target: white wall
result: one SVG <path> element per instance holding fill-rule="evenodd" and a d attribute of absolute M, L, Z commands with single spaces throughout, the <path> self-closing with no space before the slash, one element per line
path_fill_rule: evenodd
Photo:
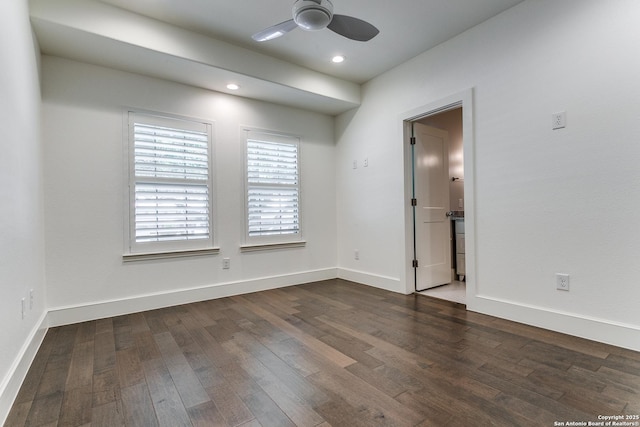
<path fill-rule="evenodd" d="M 0 6 L 0 119 L 0 198 L 2 205 L 0 211 L 0 425 L 6 415 L 33 355 L 36 347 L 44 332 L 40 327 L 43 322 L 45 293 L 44 284 L 44 244 L 41 163 L 40 122 L 40 97 L 36 53 L 30 27 L 26 0 L 0 3 Z M 26 300 L 26 312 L 23 320 L 21 310 L 21 298 Z M 30 308 L 29 293 L 34 290 L 34 306 Z"/>
<path fill-rule="evenodd" d="M 468 308 L 640 350 L 640 317 L 637 304 L 640 299 L 640 226 L 635 219 L 640 211 L 640 56 L 635 54 L 640 43 L 640 3 L 633 0 L 603 0 L 527 1 L 369 82 L 364 88 L 362 106 L 337 118 L 338 180 L 338 263 L 341 270 L 362 272 L 362 276 L 385 278 L 383 286 L 403 292 L 413 287 L 404 276 L 405 262 L 403 156 L 400 116 L 404 113 L 473 87 L 475 159 L 464 159 L 475 164 L 475 223 L 476 287 Z M 559 272 L 571 274 L 571 292 L 556 291 L 554 274 Z M 567 129 L 551 131 L 551 113 L 567 111 Z M 369 156 L 370 169 L 352 169 L 351 160 Z M 354 260 L 352 249 L 360 247 L 360 261 Z"/>
<path fill-rule="evenodd" d="M 335 277 L 336 256 L 335 159 L 333 119 L 328 116 L 222 94 L 169 82 L 52 57 L 43 57 L 43 111 L 46 146 L 45 151 L 46 254 L 48 297 L 52 324 L 69 322 L 261 289 Z M 220 255 L 123 263 L 123 203 L 124 195 L 123 138 L 123 110 L 126 106 L 205 119 L 214 122 L 215 172 L 217 191 L 217 225 Z M 304 239 L 307 247 L 244 253 L 240 253 L 243 231 L 243 191 L 241 125 L 300 135 Z M 231 258 L 231 269 L 222 270 L 222 257 Z"/>

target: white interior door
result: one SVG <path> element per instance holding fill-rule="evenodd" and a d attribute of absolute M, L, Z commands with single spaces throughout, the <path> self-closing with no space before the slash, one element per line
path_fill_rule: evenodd
<path fill-rule="evenodd" d="M 415 237 L 416 257 L 418 264 L 416 275 L 416 290 L 422 290 L 452 282 L 451 281 L 451 228 L 450 221 L 446 214 L 449 210 L 448 132 L 414 122 L 414 134 L 416 141 L 414 148 L 414 179 L 416 204 L 415 211 Z"/>

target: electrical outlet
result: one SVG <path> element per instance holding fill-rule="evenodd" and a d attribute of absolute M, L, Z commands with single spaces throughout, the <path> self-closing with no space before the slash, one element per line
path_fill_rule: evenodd
<path fill-rule="evenodd" d="M 355 260 L 359 260 L 359 250 L 355 249 L 357 250 L 354 250 L 354 258 Z"/>
<path fill-rule="evenodd" d="M 555 130 L 563 128 L 567 127 L 566 126 L 566 113 L 564 112 L 558 112 L 560 113 L 556 113 L 552 114 L 552 129 Z"/>
<path fill-rule="evenodd" d="M 563 274 L 557 273 L 556 276 L 556 286 L 557 290 L 569 291 L 570 287 L 570 278 L 568 274 Z"/>
<path fill-rule="evenodd" d="M 223 258 L 223 262 L 222 267 L 224 269 L 230 269 L 230 258 Z"/>
<path fill-rule="evenodd" d="M 25 317 L 26 306 L 26 302 L 25 298 L 22 298 L 21 301 L 21 318 L 24 319 Z"/>
<path fill-rule="evenodd" d="M 34 290 L 32 289 L 30 289 L 29 298 L 29 309 L 32 310 L 34 306 Z"/>
<path fill-rule="evenodd" d="M 358 166 L 357 161 L 358 160 L 353 160 L 352 168 L 355 169 L 357 169 Z"/>
<path fill-rule="evenodd" d="M 368 167 L 369 165 L 369 163 L 368 158 L 365 158 L 364 161 L 364 167 Z"/>

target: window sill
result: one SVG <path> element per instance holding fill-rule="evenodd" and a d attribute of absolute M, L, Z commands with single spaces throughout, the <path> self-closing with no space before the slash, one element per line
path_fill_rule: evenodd
<path fill-rule="evenodd" d="M 297 248 L 306 246 L 306 241 L 292 241 L 294 242 L 277 243 L 249 244 L 240 246 L 241 252 L 250 252 L 266 250 L 284 249 Z"/>
<path fill-rule="evenodd" d="M 206 249 L 185 250 L 179 251 L 172 251 L 148 253 L 132 254 L 123 254 L 123 262 L 130 262 L 150 260 L 161 259 L 168 259 L 200 256 L 215 255 L 220 252 L 220 248 L 208 248 Z"/>

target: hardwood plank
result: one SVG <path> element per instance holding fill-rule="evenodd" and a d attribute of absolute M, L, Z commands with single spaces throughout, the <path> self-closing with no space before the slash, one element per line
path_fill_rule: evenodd
<path fill-rule="evenodd" d="M 366 352 L 370 347 L 369 345 L 364 346 L 360 345 L 358 340 L 352 338 L 350 339 L 342 334 L 337 334 L 335 335 L 326 335 L 318 339 L 323 342 L 336 349 L 347 356 L 357 361 L 354 365 L 358 364 L 363 365 L 371 369 L 381 366 L 382 362 Z"/>
<path fill-rule="evenodd" d="M 254 374 L 256 378 L 262 379 L 268 382 L 267 377 L 273 376 L 277 377 L 282 386 L 312 405 L 316 405 L 328 399 L 323 392 L 309 382 L 267 348 L 247 334 L 237 334 L 234 340 L 228 342 L 222 345 L 235 356 L 237 360 L 244 361 L 245 371 Z M 258 370 L 260 363 L 266 369 Z"/>
<path fill-rule="evenodd" d="M 93 380 L 92 399 L 92 406 L 95 407 L 104 405 L 121 400 L 121 388 L 118 379 L 118 374 L 115 368 L 114 369 L 102 371 L 98 373 L 94 374 Z"/>
<path fill-rule="evenodd" d="M 547 410 L 546 408 L 542 408 L 520 399 L 500 393 L 492 400 L 501 407 L 507 408 L 509 412 L 518 414 L 522 416 L 527 420 L 527 424 L 534 425 L 546 425 L 553 426 L 555 421 L 559 421 L 556 415 Z"/>
<path fill-rule="evenodd" d="M 139 383 L 122 389 L 122 395 L 123 417 L 127 426 L 144 427 L 154 427 L 159 426 L 155 411 L 146 383 Z"/>
<path fill-rule="evenodd" d="M 207 392 L 229 426 L 235 426 L 249 422 L 255 418 L 252 413 L 240 397 L 236 394 L 234 386 L 226 381 L 224 381 L 213 386 L 207 388 Z"/>
<path fill-rule="evenodd" d="M 80 387 L 91 387 L 93 377 L 94 349 L 94 343 L 92 340 L 77 343 L 74 347 L 71 359 L 65 386 L 65 389 L 68 390 Z"/>
<path fill-rule="evenodd" d="M 133 347 L 134 343 L 131 331 L 131 327 L 129 321 L 130 316 L 126 315 L 122 315 L 113 318 L 114 337 L 115 341 L 116 351 L 127 349 Z"/>
<path fill-rule="evenodd" d="M 403 392 L 407 391 L 407 387 L 397 382 L 392 379 L 379 374 L 379 372 L 367 366 L 360 363 L 356 363 L 345 368 L 349 372 L 387 395 L 394 398 Z"/>
<path fill-rule="evenodd" d="M 395 425 L 389 424 L 385 418 L 381 417 L 379 413 L 372 413 L 369 407 L 355 407 L 351 405 L 339 396 L 332 396 L 330 400 L 314 408 L 330 425 L 337 426 L 362 427 L 366 427 L 386 425 Z"/>
<path fill-rule="evenodd" d="M 599 378 L 603 378 L 607 385 L 606 385 L 605 389 L 615 388 L 630 394 L 634 394 L 638 395 L 638 401 L 640 401 L 640 370 L 636 375 L 609 368 L 610 367 L 604 366 L 598 370 Z"/>
<path fill-rule="evenodd" d="M 261 425 L 266 426 L 295 427 L 295 425 L 277 405 L 270 399 L 266 393 L 261 390 L 257 389 L 248 393 L 243 399 Z"/>
<path fill-rule="evenodd" d="M 202 350 L 214 366 L 218 367 L 223 366 L 232 361 L 232 357 L 228 354 L 220 344 L 209 332 L 209 328 L 213 326 L 208 326 L 203 328 L 186 323 L 185 326 L 194 341 Z"/>
<path fill-rule="evenodd" d="M 640 375 L 640 360 L 637 358 L 624 356 L 615 354 L 611 354 L 602 362 L 602 366 L 606 366 L 607 367 L 618 371 L 636 375 Z"/>
<path fill-rule="evenodd" d="M 397 401 L 391 398 L 364 381 L 345 370 L 339 369 L 334 369 L 330 371 L 321 371 L 308 377 L 311 382 L 320 387 L 331 390 L 351 406 L 359 408 L 366 408 L 372 416 L 368 421 L 374 423 L 383 418 L 389 420 L 390 423 L 396 423 L 400 425 L 414 425 L 422 421 L 424 417 L 418 413 L 410 409 L 405 407 Z"/>
<path fill-rule="evenodd" d="M 307 349 L 298 341 L 292 338 L 284 341 L 275 342 L 270 342 L 263 340 L 259 335 L 256 339 L 265 346 L 299 374 L 304 378 L 322 369 L 323 364 L 321 360 L 323 357 L 312 353 Z"/>
<path fill-rule="evenodd" d="M 310 401 L 305 397 L 305 393 L 300 391 L 298 386 L 299 382 L 304 380 L 300 379 L 292 384 L 288 381 L 283 381 L 282 375 L 277 375 L 280 371 L 273 372 L 256 358 L 251 356 L 256 352 L 244 350 L 236 342 L 231 341 L 224 344 L 227 349 L 238 358 L 240 365 L 250 376 L 297 426 L 314 426 L 324 421 L 312 408 L 313 405 L 327 400 L 325 395 L 319 396 L 320 390 L 311 390 Z"/>
<path fill-rule="evenodd" d="M 43 396 L 34 400 L 30 408 L 25 425 L 26 426 L 40 426 L 49 423 L 57 423 L 59 416 L 63 398 L 63 392 L 58 391 Z"/>
<path fill-rule="evenodd" d="M 586 393 L 581 390 L 573 390 L 575 391 L 565 393 L 558 401 L 566 405 L 577 409 L 585 413 L 602 414 L 621 414 L 627 405 L 627 401 L 622 401 L 612 396 L 599 393 Z"/>
<path fill-rule="evenodd" d="M 371 355 L 377 358 L 380 358 L 376 354 L 380 355 L 385 354 L 391 354 L 394 358 L 399 358 L 410 364 L 419 364 L 428 366 L 434 363 L 430 360 L 425 358 L 420 355 L 404 349 L 398 346 L 376 336 L 361 332 L 350 326 L 346 326 L 339 323 L 335 322 L 323 315 L 318 317 L 319 320 L 330 325 L 339 330 L 371 345 L 371 349 L 366 351 Z"/>
<path fill-rule="evenodd" d="M 139 332 L 134 334 L 134 338 L 136 347 L 140 361 L 142 362 L 162 357 L 162 356 L 157 346 L 154 338 L 150 330 Z"/>
<path fill-rule="evenodd" d="M 424 421 L 416 425 L 428 427 L 437 426 L 444 426 L 455 425 L 450 422 L 454 415 L 448 410 L 454 408 L 443 408 L 436 404 L 430 401 L 422 399 L 422 396 L 418 390 L 404 392 L 395 398 L 406 407 L 411 409 L 424 416 Z"/>
<path fill-rule="evenodd" d="M 194 359 L 190 358 L 189 362 L 193 368 L 200 382 L 215 405 L 221 416 L 226 420 L 228 425 L 239 425 L 254 419 L 255 417 L 237 393 L 238 385 L 228 379 L 225 375 L 230 366 L 235 366 L 236 364 L 232 355 L 226 353 L 229 357 L 225 365 L 221 366 L 216 366 L 208 357 L 203 359 L 199 356 Z M 195 361 L 199 365 L 194 365 Z"/>
<path fill-rule="evenodd" d="M 91 385 L 86 385 L 88 386 L 78 387 L 64 392 L 58 423 L 59 426 L 79 426 L 91 423 L 92 415 L 92 400 Z"/>
<path fill-rule="evenodd" d="M 340 367 L 345 367 L 357 361 L 341 353 L 335 349 L 316 339 L 317 338 L 310 337 L 281 318 L 267 311 L 259 306 L 248 301 L 242 297 L 231 297 L 237 301 L 241 301 L 250 308 L 253 312 L 281 329 L 291 336 L 299 340 L 306 346 L 310 348 L 314 351 L 322 355 Z"/>
<path fill-rule="evenodd" d="M 170 373 L 176 388 L 186 408 L 197 406 L 210 400 L 208 395 L 196 376 L 170 332 L 156 334 L 154 337 L 168 370 Z"/>
<path fill-rule="evenodd" d="M 116 427 L 125 426 L 122 411 L 117 402 L 112 402 L 92 407 L 91 427 Z"/>
<path fill-rule="evenodd" d="M 154 334 L 160 333 L 168 331 L 167 326 L 164 321 L 164 311 L 161 309 L 144 312 L 143 314 L 151 332 Z"/>
<path fill-rule="evenodd" d="M 161 359 L 153 359 L 143 363 L 146 381 L 157 419 L 160 426 L 175 427 L 191 427 L 191 422 L 169 371 Z"/>
<path fill-rule="evenodd" d="M 264 426 L 292 426 L 294 425 L 286 415 L 276 404 L 253 380 L 237 363 L 230 363 L 225 367 L 224 374 L 225 378 L 235 394 L 240 397 L 253 416 Z"/>
<path fill-rule="evenodd" d="M 78 325 L 69 325 L 68 327 L 62 328 L 56 336 L 55 342 L 46 364 L 45 375 L 47 371 L 62 370 L 67 371 L 70 363 L 76 335 L 78 329 Z"/>
<path fill-rule="evenodd" d="M 226 427 L 227 424 L 224 418 L 216 406 L 212 401 L 187 409 L 187 411 L 193 427 Z"/>
<path fill-rule="evenodd" d="M 197 303 L 191 304 L 186 307 L 188 315 L 192 317 L 196 321 L 200 327 L 210 326 L 214 326 L 218 324 L 218 321 L 213 318 L 208 311 L 206 302 L 199 302 Z"/>
<path fill-rule="evenodd" d="M 125 388 L 145 381 L 144 374 L 137 350 L 134 348 L 127 348 L 127 349 L 116 351 L 116 365 L 119 383 L 123 389 Z"/>
<path fill-rule="evenodd" d="M 287 293 L 292 293 L 299 296 L 301 298 L 307 299 L 313 301 L 317 304 L 318 303 L 323 303 L 326 305 L 339 310 L 349 310 L 353 308 L 353 306 L 344 303 L 338 299 L 333 298 L 320 294 L 315 293 L 305 289 L 301 287 L 296 287 L 290 290 L 287 290 Z"/>
<path fill-rule="evenodd" d="M 63 393 L 68 372 L 69 363 L 66 367 L 47 369 L 43 374 L 34 399 L 37 400 L 52 394 Z"/>
<path fill-rule="evenodd" d="M 96 334 L 94 338 L 94 373 L 98 373 L 114 369 L 116 365 L 116 358 L 115 341 L 113 333 L 112 325 L 109 321 L 108 325 L 111 327 L 106 329 L 107 322 L 103 322 L 97 321 L 96 326 Z M 98 333 L 98 324 L 103 326 L 99 329 L 103 329 L 106 331 Z"/>
<path fill-rule="evenodd" d="M 113 334 L 113 322 L 112 318 L 107 318 L 103 319 L 99 319 L 95 321 L 95 328 L 96 326 L 95 333 L 96 335 L 104 333 L 111 334 Z"/>
<path fill-rule="evenodd" d="M 96 321 L 89 321 L 78 324 L 78 330 L 76 335 L 75 344 L 76 345 L 81 343 L 85 343 L 89 341 L 93 341 L 96 331 Z"/>
<path fill-rule="evenodd" d="M 242 331 L 242 327 L 231 319 L 227 317 L 219 318 L 214 325 L 205 325 L 206 329 L 209 333 L 217 342 L 222 343 L 232 338 L 235 333 Z"/>
<path fill-rule="evenodd" d="M 136 335 L 136 334 L 149 332 L 150 330 L 145 317 L 143 313 L 134 313 L 127 316 L 131 334 Z"/>
<path fill-rule="evenodd" d="M 485 372 L 493 376 L 518 385 L 522 387 L 535 392 L 541 395 L 549 397 L 556 400 L 562 397 L 565 392 L 554 387 L 555 384 L 549 385 L 545 379 L 550 377 L 540 377 L 537 375 L 531 375 L 526 377 L 513 372 L 507 369 L 505 370 L 503 365 L 490 364 L 488 363 L 480 367 L 480 371 Z"/>

